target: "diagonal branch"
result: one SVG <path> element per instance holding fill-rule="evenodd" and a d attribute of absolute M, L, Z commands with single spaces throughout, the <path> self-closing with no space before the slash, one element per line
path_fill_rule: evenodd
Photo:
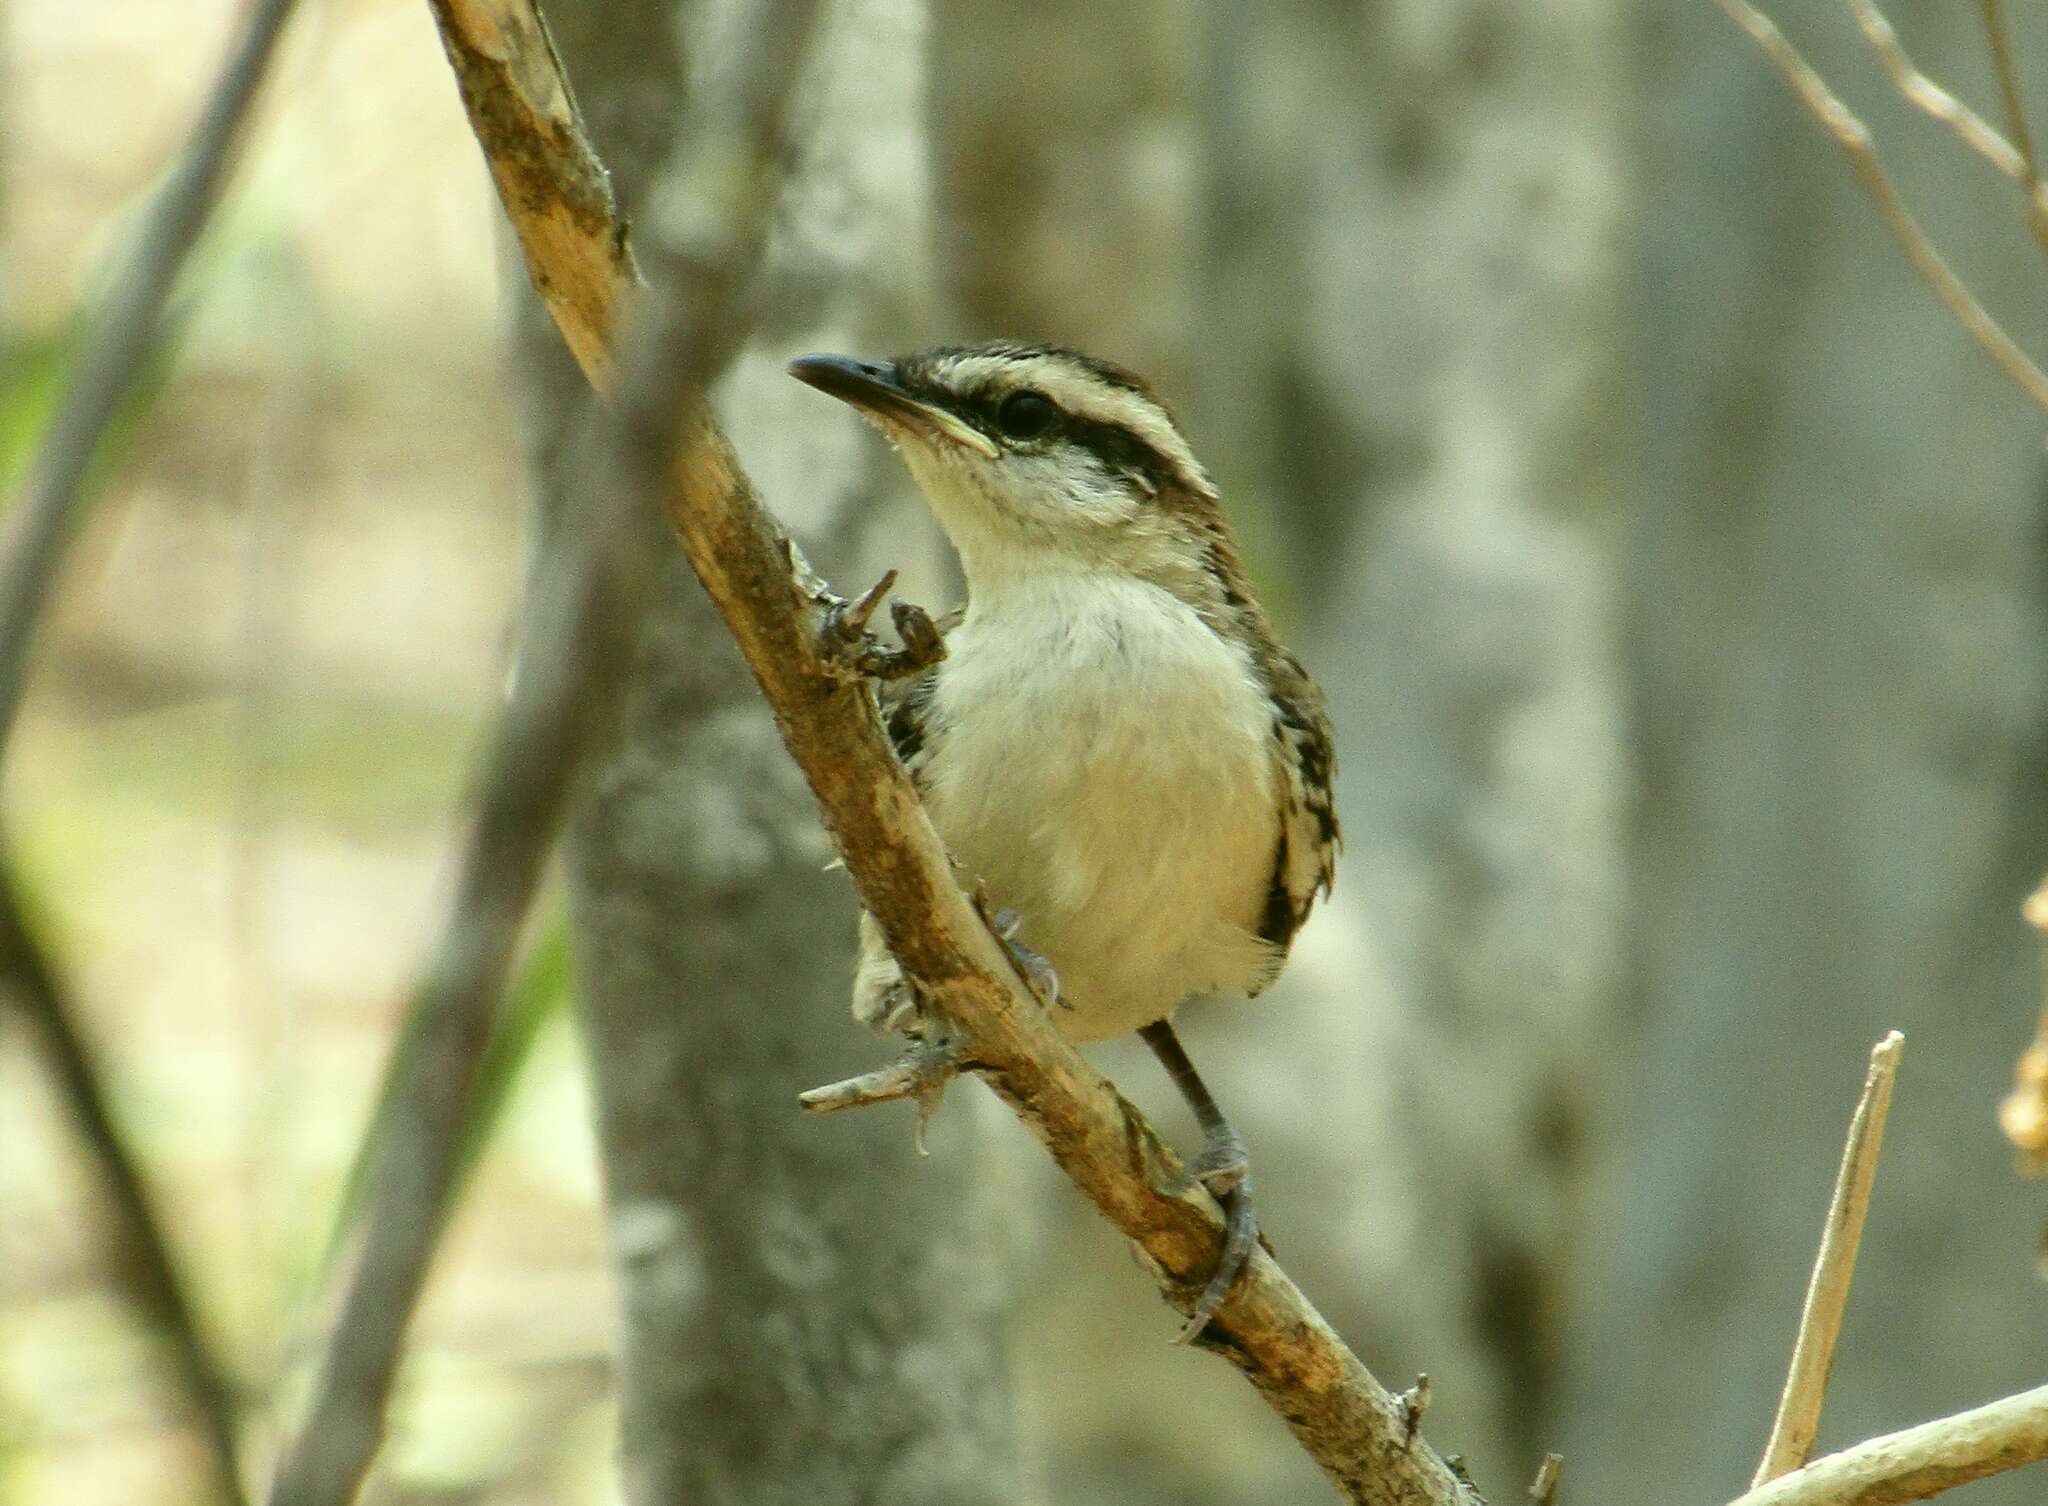
<path fill-rule="evenodd" d="M 1750 36 L 1832 138 L 1848 154 L 1857 173 L 1908 260 L 1971 337 L 2039 407 L 2048 412 L 2048 378 L 1969 291 L 1898 196 L 1872 141 L 1870 132 L 1767 16 L 1746 0 L 1716 0 L 1722 10 Z"/>
<path fill-rule="evenodd" d="M 295 0 L 257 0 L 181 159 L 153 202 L 139 240 L 117 277 L 104 309 L 91 328 L 61 407 L 35 454 L 21 491 L 9 511 L 4 545 L 0 545 L 0 755 L 4 752 L 25 688 L 38 624 L 46 611 L 60 567 L 83 512 L 85 478 L 100 442 L 155 343 L 159 322 L 173 282 L 212 210 L 244 122 Z"/>
<path fill-rule="evenodd" d="M 867 690 L 821 653 L 816 630 L 827 595 L 760 504 L 716 423 L 700 413 L 670 472 L 669 512 L 699 573 L 763 685 L 786 740 L 803 766 L 868 909 L 882 922 L 899 957 L 969 1040 L 967 1052 L 1088 1195 L 1149 1258 L 1169 1296 L 1186 1310 L 1213 1265 L 1223 1235 L 1220 1213 L 1204 1192 L 1184 1190 L 1180 1166 L 1137 1112 L 1058 1035 L 952 877 L 950 864 L 878 725 Z M 1425 1443 L 1408 1435 L 1395 1400 L 1370 1376 L 1268 1255 L 1258 1251 L 1246 1276 L 1203 1338 L 1250 1377 L 1351 1501 L 1462 1504 L 1474 1497 Z M 502 99 L 501 90 L 566 102 L 572 94 L 525 0 L 436 0 L 443 27 L 477 24 L 478 36 L 449 37 L 450 56 L 523 59 L 521 66 L 458 72 L 486 154 L 520 150 L 516 135 L 489 125 L 515 110 L 538 120 L 549 112 Z M 575 349 L 574 329 L 607 326 L 617 313 L 579 311 L 571 289 L 578 279 L 548 259 L 602 266 L 611 247 L 624 268 L 624 226 L 563 214 L 549 227 L 527 227 L 535 196 L 506 197 L 537 290 Z M 586 182 L 603 171 L 582 145 L 551 168 Z M 745 188 L 700 176 L 694 198 L 721 204 Z M 668 283 L 676 248 L 641 246 Z M 552 230 L 566 226 L 588 242 L 574 253 Z M 615 301 L 632 282 L 622 270 L 609 280 Z M 586 359 L 584 368 L 599 380 L 604 366 Z"/>
<path fill-rule="evenodd" d="M 1729 1506 L 1891 1506 L 1926 1499 L 1952 1488 L 2048 1458 L 2048 1385 L 1966 1411 L 1873 1439 L 1825 1457 L 1744 1494 Z"/>
<path fill-rule="evenodd" d="M 1798 1469 L 1811 1457 L 1836 1344 L 1845 1312 L 1904 1039 L 1893 1030 L 1872 1051 L 1865 1085 L 1854 1113 L 1799 1324 L 1790 1369 L 1766 1448 L 1752 1482 L 1753 1488 Z"/>
<path fill-rule="evenodd" d="M 611 341 L 628 292 L 640 282 L 607 171 L 592 148 L 544 20 L 532 5 L 494 0 L 429 0 L 465 106 L 539 295 L 585 375 L 599 392 L 610 392 L 615 378 Z"/>
<path fill-rule="evenodd" d="M 2040 166 L 2027 116 L 2011 42 L 2001 0 L 1979 0 L 1988 45 L 2006 107 L 2010 131 L 2024 168 L 2023 186 L 2027 194 L 2030 226 L 2044 250 L 2048 250 L 2048 186 L 2043 183 Z"/>
<path fill-rule="evenodd" d="M 405 1335 L 460 1177 L 462 1134 L 518 935 L 555 837 L 588 733 L 614 704 L 647 578 L 620 500 L 611 499 L 561 524 L 555 549 L 541 560 L 525 614 L 517 682 L 483 757 L 475 821 L 463 849 L 454 905 L 412 1007 L 386 1090 L 389 1117 L 363 1240 L 317 1379 L 308 1416 L 283 1458 L 269 1497 L 272 1506 L 339 1506 L 353 1499 L 382 1439 L 385 1414 Z"/>
<path fill-rule="evenodd" d="M 1965 145 L 2006 176 L 2024 183 L 2031 174 L 2026 159 L 2017 148 L 1979 115 L 1927 75 L 1911 59 L 1893 26 L 1873 0 L 1846 0 L 1870 48 L 1904 100 L 1949 128 Z"/>
<path fill-rule="evenodd" d="M 19 897 L 15 875 L 0 858 L 0 994 L 10 994 L 41 1040 L 60 1097 L 69 1109 L 105 1182 L 120 1235 L 115 1261 L 132 1299 L 168 1338 L 179 1378 L 199 1414 L 217 1494 L 231 1506 L 241 1506 L 244 1497 L 236 1462 L 235 1400 L 226 1372 L 206 1340 L 148 1196 L 141 1169 L 128 1150 L 76 1022 L 73 1001 L 31 931 Z"/>

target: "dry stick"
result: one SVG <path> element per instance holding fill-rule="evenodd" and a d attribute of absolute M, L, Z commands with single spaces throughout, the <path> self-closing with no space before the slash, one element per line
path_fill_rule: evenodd
<path fill-rule="evenodd" d="M 2023 153 L 1980 116 L 1918 68 L 1906 52 L 1895 29 L 1873 0 L 1846 0 L 1867 43 L 1903 98 L 1949 128 L 1961 141 L 2005 175 L 2023 183 L 2032 176 Z"/>
<path fill-rule="evenodd" d="M 493 0 L 429 0 L 472 126 L 521 246 L 533 282 L 565 342 L 595 389 L 606 394 L 613 386 L 612 336 L 628 291 L 640 282 L 607 172 L 591 147 L 544 20 L 531 5 Z"/>
<path fill-rule="evenodd" d="M 664 470 L 683 417 L 743 338 L 744 283 L 758 262 L 779 125 L 815 7 L 786 2 L 769 4 L 752 64 L 734 78 L 739 96 L 697 153 L 711 165 L 697 181 L 711 212 L 697 224 L 688 285 L 672 300 L 650 300 L 627 352 L 615 413 L 591 413 L 569 474 L 579 479 L 534 586 L 515 689 L 486 755 L 476 825 L 465 849 L 456 903 L 411 1016 L 418 1025 L 392 1096 L 389 1140 L 364 1238 L 307 1419 L 273 1482 L 270 1506 L 338 1506 L 353 1499 L 377 1450 L 405 1333 L 449 1209 L 459 1169 L 460 1136 L 518 932 L 562 814 L 586 737 L 611 718 L 658 555 L 644 547 L 651 505 L 638 481 Z M 492 90 L 527 91 L 536 79 L 561 83 L 559 72 L 466 70 L 457 59 L 465 103 L 473 115 L 506 104 Z M 558 184 L 551 171 L 530 180 L 531 194 L 506 206 L 516 215 L 543 211 L 537 195 L 589 191 L 594 180 Z M 481 6 L 442 6 L 436 19 L 480 16 Z M 575 120 L 564 89 L 560 119 Z"/>
<path fill-rule="evenodd" d="M 624 507 L 617 503 L 565 522 L 534 583 L 521 641 L 519 678 L 484 757 L 476 821 L 464 847 L 454 908 L 408 1018 L 412 1041 L 394 1053 L 388 1131 L 362 1244 L 316 1383 L 307 1419 L 283 1459 L 269 1497 L 273 1506 L 339 1506 L 353 1499 L 382 1439 L 384 1416 L 405 1334 L 458 1181 L 461 1133 L 521 925 L 560 820 L 586 731 L 614 702 L 644 571 L 622 545 Z"/>
<path fill-rule="evenodd" d="M 81 351 L 61 408 L 45 435 L 10 512 L 0 566 L 0 756 L 4 753 L 24 693 L 35 636 L 83 509 L 85 476 L 101 440 L 153 345 L 170 289 L 218 197 L 238 136 L 295 0 L 258 0 L 178 163 L 151 206 L 145 225 Z"/>
<path fill-rule="evenodd" d="M 1744 1494 L 1730 1506 L 1890 1506 L 1925 1499 L 1952 1488 L 2048 1458 L 2048 1385 L 1961 1413 L 1873 1439 L 1821 1459 Z"/>
<path fill-rule="evenodd" d="M 1837 143 L 1844 149 L 1909 261 L 1966 330 L 2031 400 L 2048 413 L 2048 377 L 2014 342 L 1959 279 L 1900 200 L 1874 148 L 1869 131 L 1767 17 L 1746 0 L 1716 0 L 1725 13 L 1752 38 Z"/>
<path fill-rule="evenodd" d="M 1981 11 L 1988 44 L 2006 106 L 2012 136 L 2024 165 L 2024 185 L 2028 196 L 2029 224 L 2044 250 L 2048 252 L 2048 186 L 2044 186 L 2026 112 L 2001 0 L 1981 0 Z"/>
<path fill-rule="evenodd" d="M 219 1498 L 235 1506 L 245 1499 L 236 1465 L 235 1400 L 223 1368 L 205 1340 L 161 1228 L 150 1205 L 143 1176 L 117 1126 L 76 1019 L 75 1004 L 36 941 L 23 914 L 12 870 L 0 863 L 0 994 L 10 994 L 40 1036 L 57 1087 L 106 1183 L 120 1236 L 115 1264 L 131 1298 L 168 1337 L 179 1378 L 199 1414 Z"/>
<path fill-rule="evenodd" d="M 1891 1097 L 1903 1046 L 1903 1035 L 1893 1030 L 1873 1049 L 1866 1079 L 1851 1125 L 1802 1313 L 1789 1372 L 1766 1448 L 1752 1481 L 1753 1488 L 1802 1467 L 1811 1456 L 1837 1340 L 1850 1289 Z"/>

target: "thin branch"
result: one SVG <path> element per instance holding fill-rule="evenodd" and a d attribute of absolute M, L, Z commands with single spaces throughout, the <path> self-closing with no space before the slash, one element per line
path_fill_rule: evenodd
<path fill-rule="evenodd" d="M 2020 151 L 1984 119 L 1918 68 L 1905 50 L 1897 32 L 1873 0 L 1845 0 L 1869 46 L 1905 100 L 1948 127 L 1967 146 L 2003 174 L 2023 183 L 2031 176 L 2026 160 Z"/>
<path fill-rule="evenodd" d="M 745 335 L 746 284 L 758 262 L 782 116 L 816 7 L 777 0 L 766 8 L 750 60 L 732 76 L 734 92 L 694 141 L 695 185 L 708 212 L 694 223 L 688 271 L 663 298 L 644 299 L 629 334 L 613 411 L 592 409 L 570 465 L 575 491 L 534 585 L 515 688 L 485 759 L 476 825 L 465 850 L 457 899 L 412 1015 L 419 1022 L 392 1093 L 391 1134 L 363 1244 L 304 1425 L 273 1483 L 270 1506 L 337 1506 L 353 1499 L 375 1455 L 405 1335 L 459 1180 L 462 1132 L 519 928 L 554 838 L 586 740 L 610 721 L 628 667 L 639 611 L 659 556 L 647 547 L 653 509 L 644 484 L 662 473 L 685 418 Z M 473 118 L 505 119 L 496 90 L 559 95 L 565 119 L 575 118 L 551 47 L 516 69 L 463 75 L 464 101 Z M 550 188 L 579 193 L 588 183 L 560 183 L 549 168 L 504 204 L 512 219 L 556 214 Z M 438 21 L 487 26 L 532 15 L 524 5 L 437 6 Z M 541 267 L 534 280 L 553 308 L 575 283 Z M 616 323 L 624 276 L 612 280 L 598 329 Z M 518 150 L 519 140 L 478 127 L 486 152 Z M 571 214 L 565 223 L 606 231 L 617 248 L 624 236 L 612 226 Z M 521 244 L 560 247 L 560 236 L 536 235 Z M 448 43 L 458 61 L 477 37 Z M 579 135 L 576 146 L 592 168 L 597 161 Z"/>
<path fill-rule="evenodd" d="M 1768 1443 L 1752 1481 L 1753 1488 L 1798 1469 L 1811 1457 L 1834 1353 L 1850 1289 L 1892 1093 L 1903 1048 L 1903 1035 L 1893 1030 L 1873 1049 L 1864 1087 L 1853 1117 L 1805 1300 L 1790 1367 Z"/>
<path fill-rule="evenodd" d="M 2029 124 L 2001 0 L 1981 0 L 1981 11 L 1988 44 L 2005 103 L 2012 137 L 2023 163 L 2030 226 L 2044 250 L 2048 250 L 2048 186 L 2044 186 Z"/>
<path fill-rule="evenodd" d="M 454 906 L 409 1014 L 408 1038 L 393 1057 L 386 1139 L 363 1240 L 303 1426 L 283 1459 L 269 1497 L 272 1506 L 338 1506 L 353 1499 L 382 1439 L 385 1412 L 405 1336 L 460 1177 L 462 1135 L 521 926 L 553 842 L 587 735 L 614 704 L 646 579 L 646 562 L 634 559 L 623 503 L 615 502 L 563 523 L 555 549 L 542 558 L 526 612 L 516 684 L 483 758 L 475 823 L 464 845 Z"/>
<path fill-rule="evenodd" d="M 1964 1412 L 1870 1440 L 1821 1459 L 1744 1494 L 1730 1506 L 1892 1506 L 1928 1498 L 1952 1488 L 2048 1458 L 2048 1385 Z"/>
<path fill-rule="evenodd" d="M 1747 0 L 1716 0 L 1725 13 L 1754 40 L 1833 139 L 1843 148 L 1907 258 L 1972 338 L 2043 411 L 2048 413 L 2048 376 L 2026 355 L 1964 285 L 1899 198 L 1884 169 L 1867 128 L 1830 89 L 1823 78 L 1789 42 L 1773 22 Z"/>
<path fill-rule="evenodd" d="M 224 1368 L 208 1344 L 147 1193 L 143 1172 L 127 1148 L 77 1022 L 75 1005 L 27 923 L 11 867 L 0 858 L 0 994 L 12 998 L 40 1039 L 59 1097 L 66 1104 L 105 1183 L 118 1232 L 114 1263 L 131 1299 L 168 1340 L 179 1380 L 198 1414 L 217 1497 L 232 1506 L 245 1500 L 238 1471 L 234 1396 Z"/>
<path fill-rule="evenodd" d="M 592 148 L 543 18 L 531 5 L 488 0 L 429 0 L 468 115 L 521 246 L 533 283 L 573 355 L 596 391 L 610 392 L 614 378 L 612 337 L 628 291 L 640 282 L 607 171 Z"/>
<path fill-rule="evenodd" d="M 85 506 L 85 477 L 103 436 L 152 349 L 169 290 L 216 202 L 245 119 L 295 0 L 257 0 L 178 163 L 153 202 L 140 236 L 87 337 L 59 412 L 42 440 L 8 516 L 4 543 L 0 543 L 0 757 L 4 753 L 25 689 L 36 632 Z"/>

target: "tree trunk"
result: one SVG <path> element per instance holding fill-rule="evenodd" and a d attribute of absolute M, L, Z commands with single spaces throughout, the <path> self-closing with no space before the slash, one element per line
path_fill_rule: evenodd
<path fill-rule="evenodd" d="M 736 652 L 656 519 L 647 543 L 668 559 L 666 588 L 648 622 L 623 727 L 594 763 L 567 848 L 571 911 L 624 1315 L 620 1354 L 626 1491 L 634 1503 L 975 1503 L 1016 1498 L 1002 1280 L 970 1113 L 935 1125 L 931 1160 L 913 1155 L 907 1113 L 801 1119 L 795 1094 L 877 1061 L 883 1049 L 847 1018 L 855 906 L 807 795 Z M 907 0 L 854 0 L 828 10 L 794 115 L 795 159 L 773 245 L 761 327 L 722 394 L 736 442 L 819 566 L 846 583 L 879 570 L 877 547 L 923 591 L 934 578 L 927 525 L 885 496 L 900 490 L 882 450 L 780 372 L 802 349 L 893 347 L 927 292 L 916 248 L 925 237 L 921 9 Z M 652 213 L 687 80 L 677 36 L 714 64 L 735 9 L 590 0 L 549 9 L 563 56 L 628 212 Z M 551 331 L 529 315 L 525 341 L 538 392 L 540 472 L 549 474 L 582 389 Z"/>

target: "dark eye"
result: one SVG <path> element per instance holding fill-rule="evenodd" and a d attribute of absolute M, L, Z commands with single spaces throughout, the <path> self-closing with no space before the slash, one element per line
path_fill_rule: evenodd
<path fill-rule="evenodd" d="M 1028 440 L 1038 437 L 1051 427 L 1057 412 L 1053 403 L 1041 393 L 1027 389 L 1013 393 L 1004 400 L 997 411 L 997 424 L 1008 438 L 1018 440 Z"/>

